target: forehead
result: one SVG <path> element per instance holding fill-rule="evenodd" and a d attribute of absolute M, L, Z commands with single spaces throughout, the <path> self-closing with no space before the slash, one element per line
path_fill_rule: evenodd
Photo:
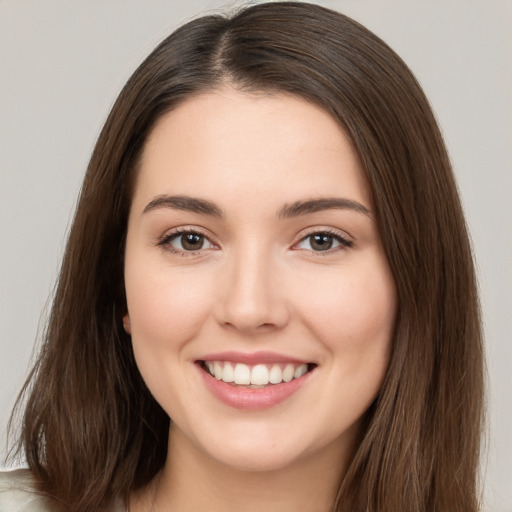
<path fill-rule="evenodd" d="M 333 117 L 320 107 L 299 97 L 285 94 L 244 93 L 229 87 L 189 98 L 160 119 L 148 138 L 142 155 L 135 193 L 135 199 L 163 193 L 202 195 L 225 194 L 228 201 L 232 194 L 249 192 L 266 197 L 275 196 L 285 201 L 298 196 L 352 195 L 354 199 L 370 205 L 370 195 L 359 158 L 349 138 Z"/>

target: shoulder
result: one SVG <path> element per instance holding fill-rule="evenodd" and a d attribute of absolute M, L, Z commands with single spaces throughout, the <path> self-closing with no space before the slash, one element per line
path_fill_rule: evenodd
<path fill-rule="evenodd" d="M 0 470 L 0 512 L 51 512 L 55 510 L 50 499 L 38 494 L 33 476 L 28 469 L 18 469 L 14 470 Z"/>
<path fill-rule="evenodd" d="M 56 512 L 57 508 L 54 500 L 38 493 L 35 480 L 29 469 L 0 470 L 0 512 Z M 126 512 L 126 509 L 121 500 L 117 499 L 105 512 Z"/>

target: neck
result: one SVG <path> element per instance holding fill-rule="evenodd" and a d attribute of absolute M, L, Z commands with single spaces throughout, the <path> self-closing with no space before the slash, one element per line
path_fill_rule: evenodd
<path fill-rule="evenodd" d="M 149 486 L 133 499 L 130 508 L 130 512 L 195 512 L 199 510 L 207 510 L 211 512 L 261 512 L 294 512 L 298 511 L 332 512 L 341 479 L 344 474 L 349 454 L 339 446 L 327 446 L 323 452 L 315 453 L 314 457 L 305 457 L 284 468 L 267 471 L 246 471 L 233 468 L 211 458 L 199 450 L 176 428 L 172 426 L 169 439 L 169 453 L 165 467 Z"/>

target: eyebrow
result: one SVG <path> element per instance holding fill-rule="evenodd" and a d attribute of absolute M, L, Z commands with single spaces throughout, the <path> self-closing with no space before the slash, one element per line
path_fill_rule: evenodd
<path fill-rule="evenodd" d="M 356 201 L 344 198 L 338 198 L 321 198 L 295 202 L 290 204 L 286 204 L 278 211 L 278 218 L 291 218 L 326 210 L 339 209 L 350 210 L 370 216 L 370 210 L 362 204 Z M 168 208 L 208 215 L 220 218 L 224 217 L 222 209 L 212 202 L 207 200 L 183 195 L 170 196 L 168 195 L 159 195 L 147 204 L 143 211 L 145 213 L 162 208 Z"/>
<path fill-rule="evenodd" d="M 334 198 L 322 198 L 303 201 L 299 201 L 289 204 L 285 204 L 280 210 L 278 214 L 279 218 L 289 218 L 314 213 L 325 210 L 339 209 L 350 210 L 370 216 L 371 213 L 369 209 L 362 204 L 356 201 L 344 198 L 332 197 Z"/>
<path fill-rule="evenodd" d="M 193 197 L 181 195 L 172 196 L 166 195 L 159 195 L 146 205 L 142 213 L 147 213 L 154 210 L 162 208 L 168 208 L 192 212 L 200 214 L 204 214 L 216 217 L 223 217 L 223 212 L 219 207 L 210 201 Z"/>

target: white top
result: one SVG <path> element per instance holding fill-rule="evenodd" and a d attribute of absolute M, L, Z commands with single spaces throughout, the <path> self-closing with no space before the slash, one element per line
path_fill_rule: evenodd
<path fill-rule="evenodd" d="M 50 499 L 40 495 L 36 491 L 33 477 L 28 469 L 16 469 L 18 470 L 0 471 L 0 512 L 52 512 L 54 509 Z"/>
<path fill-rule="evenodd" d="M 37 492 L 33 476 L 28 469 L 17 469 L 13 470 L 0 470 L 0 512 L 55 512 L 55 502 L 51 499 L 41 495 Z M 117 502 L 112 512 L 124 512 L 125 510 L 121 503 Z"/>

